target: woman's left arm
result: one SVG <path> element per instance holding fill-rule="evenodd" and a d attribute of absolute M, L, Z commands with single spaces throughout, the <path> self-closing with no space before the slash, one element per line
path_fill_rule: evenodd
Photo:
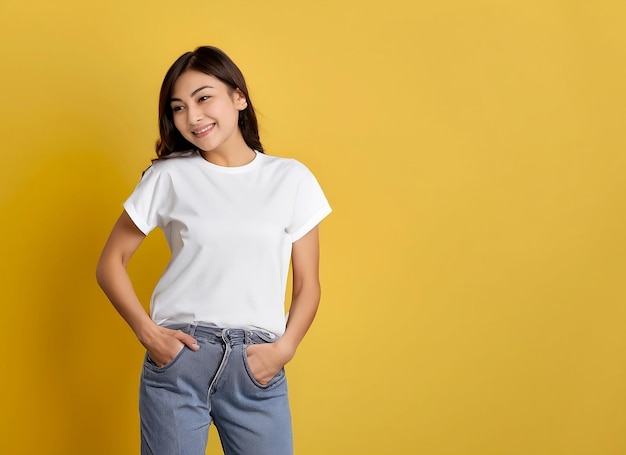
<path fill-rule="evenodd" d="M 321 293 L 321 288 L 319 278 L 319 226 L 317 226 L 293 244 L 292 255 L 292 268 L 293 286 L 292 299 L 285 333 L 278 342 L 287 353 L 291 353 L 289 360 L 295 355 L 296 350 L 312 323 L 319 305 Z"/>
<path fill-rule="evenodd" d="M 248 360 L 251 372 L 257 381 L 262 384 L 268 383 L 293 356 L 313 321 L 319 305 L 321 290 L 319 279 L 319 227 L 317 226 L 304 236 L 292 244 L 292 268 L 293 286 L 292 299 L 285 333 L 277 342 L 263 345 L 252 345 L 247 348 Z"/>

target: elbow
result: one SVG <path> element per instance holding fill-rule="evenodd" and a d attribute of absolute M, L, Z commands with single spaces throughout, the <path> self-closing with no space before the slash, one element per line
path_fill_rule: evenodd
<path fill-rule="evenodd" d="M 321 297 L 321 286 L 319 280 L 309 280 L 303 282 L 298 286 L 294 286 L 293 298 L 299 300 L 305 300 L 318 307 Z"/>
<path fill-rule="evenodd" d="M 318 306 L 321 299 L 321 285 L 318 280 L 318 282 L 315 284 L 314 288 L 312 292 L 316 302 L 317 302 Z"/>
<path fill-rule="evenodd" d="M 100 287 L 104 290 L 107 284 L 110 280 L 109 278 L 112 274 L 114 269 L 115 263 L 113 258 L 103 252 L 97 263 L 96 267 L 95 274 L 96 281 Z"/>
<path fill-rule="evenodd" d="M 102 289 L 106 280 L 105 276 L 106 276 L 105 268 L 103 258 L 101 257 L 98 262 L 96 266 L 95 275 L 96 281 Z"/>

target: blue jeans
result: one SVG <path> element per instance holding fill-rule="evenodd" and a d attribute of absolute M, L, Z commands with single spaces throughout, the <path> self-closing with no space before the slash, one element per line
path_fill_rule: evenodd
<path fill-rule="evenodd" d="M 286 376 L 283 368 L 267 385 L 260 385 L 252 376 L 247 361 L 246 349 L 248 345 L 275 341 L 276 338 L 265 332 L 234 329 L 223 329 L 201 326 L 190 325 L 183 327 L 175 327 L 195 337 L 200 347 L 196 352 L 186 347 L 167 365 L 158 368 L 146 354 L 141 378 L 139 400 L 141 427 L 141 455 L 204 455 L 208 439 L 208 430 L 212 421 L 216 426 L 225 455 L 291 455 L 293 451 L 291 419 L 288 398 Z"/>

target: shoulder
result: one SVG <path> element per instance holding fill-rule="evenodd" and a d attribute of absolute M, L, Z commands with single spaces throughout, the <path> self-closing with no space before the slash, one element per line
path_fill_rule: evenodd
<path fill-rule="evenodd" d="M 142 177 L 151 176 L 174 175 L 196 165 L 196 162 L 199 156 L 196 152 L 194 154 L 169 158 L 156 160 L 143 172 Z"/>
<path fill-rule="evenodd" d="M 263 154 L 259 154 L 262 160 L 262 164 L 265 169 L 269 171 L 275 172 L 278 174 L 288 175 L 295 178 L 300 178 L 311 173 L 307 166 L 295 159 Z"/>

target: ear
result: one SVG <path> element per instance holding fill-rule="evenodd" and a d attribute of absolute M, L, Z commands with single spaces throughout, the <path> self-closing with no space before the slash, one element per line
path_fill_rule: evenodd
<path fill-rule="evenodd" d="M 233 92 L 233 101 L 236 108 L 241 111 L 246 109 L 248 105 L 247 99 L 246 98 L 242 91 L 238 88 L 236 88 Z"/>

